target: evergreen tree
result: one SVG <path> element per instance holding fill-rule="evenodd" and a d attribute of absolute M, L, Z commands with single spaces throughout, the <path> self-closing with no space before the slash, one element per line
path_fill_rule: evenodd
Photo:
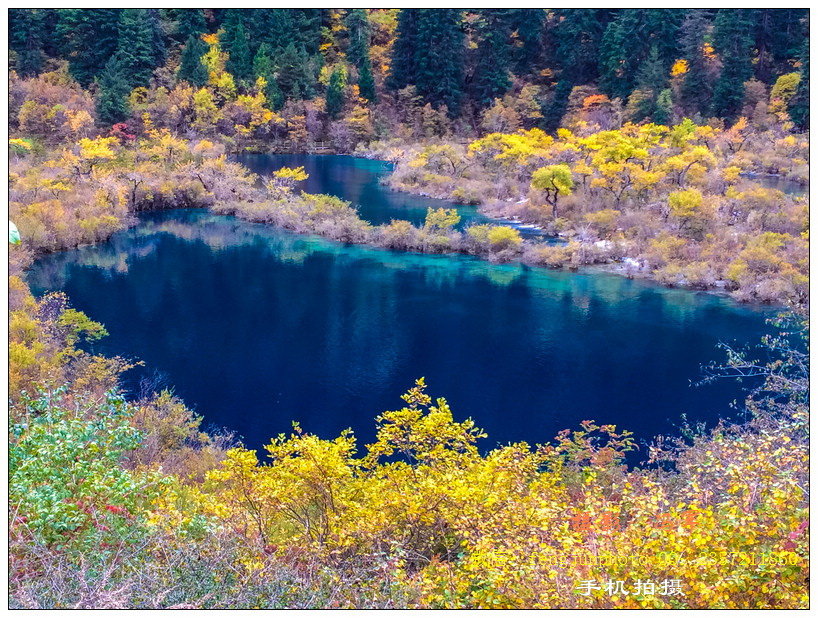
<path fill-rule="evenodd" d="M 751 55 L 752 37 L 752 28 L 751 11 L 747 9 L 720 9 L 714 23 L 714 47 L 722 62 L 722 69 L 714 88 L 712 102 L 712 114 L 734 120 L 739 111 L 744 97 L 744 82 L 752 76 L 752 59 Z"/>
<path fill-rule="evenodd" d="M 344 102 L 344 77 L 341 67 L 336 67 L 331 74 L 326 95 L 326 109 L 327 113 L 331 119 L 336 120 L 343 108 Z"/>
<path fill-rule="evenodd" d="M 642 63 L 637 72 L 635 81 L 638 88 L 653 91 L 657 96 L 660 91 L 664 89 L 668 78 L 668 73 L 664 63 L 660 57 L 658 49 L 653 45 L 648 56 Z"/>
<path fill-rule="evenodd" d="M 605 29 L 611 19 L 612 12 L 607 9 L 565 9 L 554 11 L 557 22 L 553 32 L 555 40 L 555 60 L 562 71 L 563 79 L 569 79 L 577 85 L 595 81 L 599 73 L 599 49 Z"/>
<path fill-rule="evenodd" d="M 789 62 L 799 56 L 801 44 L 806 35 L 805 28 L 808 18 L 808 9 L 756 9 L 752 11 L 753 15 L 754 29 L 753 35 L 756 60 L 754 67 L 755 77 L 764 83 L 770 83 L 775 75 L 788 72 L 790 66 Z"/>
<path fill-rule="evenodd" d="M 600 86 L 605 93 L 612 97 L 626 98 L 635 87 L 637 74 L 640 66 L 649 56 L 651 49 L 655 49 L 664 69 L 668 68 L 678 55 L 677 33 L 684 13 L 676 9 L 625 9 L 617 12 L 615 19 L 608 25 L 603 36 L 599 54 Z"/>
<path fill-rule="evenodd" d="M 297 49 L 291 41 L 278 56 L 275 60 L 278 71 L 278 84 L 285 98 L 292 100 L 299 100 L 303 97 L 310 98 L 314 95 L 314 74 L 310 66 L 309 58 L 303 48 Z"/>
<path fill-rule="evenodd" d="M 230 73 L 239 81 L 245 84 L 252 79 L 252 59 L 248 40 L 239 10 L 230 10 L 224 26 L 224 31 L 221 41 L 223 50 L 229 55 L 225 68 Z"/>
<path fill-rule="evenodd" d="M 361 96 L 374 103 L 376 96 L 370 54 L 370 41 L 371 31 L 369 21 L 365 9 L 352 9 L 345 19 L 345 23 L 349 34 L 349 46 L 347 52 L 347 60 L 358 69 L 358 83 Z"/>
<path fill-rule="evenodd" d="M 416 75 L 416 65 L 415 56 L 419 9 L 402 9 L 398 14 L 396 34 L 392 47 L 390 69 L 385 85 L 392 90 L 400 90 L 411 84 L 415 83 Z"/>
<path fill-rule="evenodd" d="M 796 125 L 803 130 L 809 129 L 809 88 L 810 84 L 809 69 L 809 39 L 805 38 L 802 44 L 801 56 L 800 79 L 796 92 L 789 104 L 789 113 L 791 118 Z"/>
<path fill-rule="evenodd" d="M 167 49 L 166 38 L 161 19 L 160 14 L 158 9 L 147 9 L 147 19 L 151 32 L 151 44 L 153 56 L 153 67 L 163 66 L 167 59 Z"/>
<path fill-rule="evenodd" d="M 360 95 L 371 103 L 377 102 L 377 97 L 374 78 L 371 66 L 371 61 L 366 61 L 359 71 L 358 83 Z"/>
<path fill-rule="evenodd" d="M 200 88 L 207 84 L 209 76 L 207 68 L 202 61 L 202 57 L 208 50 L 207 46 L 199 36 L 195 35 L 190 35 L 182 51 L 178 78 Z"/>
<path fill-rule="evenodd" d="M 198 38 L 207 32 L 207 24 L 202 9 L 177 9 L 178 13 L 177 31 L 177 39 L 181 42 L 188 41 L 191 36 Z"/>
<path fill-rule="evenodd" d="M 509 89 L 511 82 L 509 75 L 509 64 L 510 31 L 505 11 L 497 9 L 483 11 L 482 37 L 475 51 L 476 58 L 471 88 L 473 102 L 481 109 L 490 106 L 495 98 L 502 96 Z"/>
<path fill-rule="evenodd" d="M 347 29 L 349 42 L 346 55 L 349 63 L 356 67 L 360 67 L 365 60 L 369 58 L 370 36 L 370 26 L 366 11 L 365 9 L 352 9 L 344 19 L 344 23 Z"/>
<path fill-rule="evenodd" d="M 118 49 L 119 41 L 119 31 L 120 9 L 64 9 L 59 11 L 59 20 L 56 27 L 56 34 L 61 39 L 63 52 L 69 61 L 69 72 L 80 84 L 86 87 L 102 72 L 107 63 Z"/>
<path fill-rule="evenodd" d="M 97 81 L 98 87 L 96 106 L 98 117 L 102 123 L 110 125 L 123 121 L 127 118 L 129 112 L 128 105 L 128 96 L 132 88 L 125 77 L 126 68 L 119 51 L 110 57 Z"/>
<path fill-rule="evenodd" d="M 43 47 L 46 36 L 45 24 L 46 10 L 42 9 L 9 9 L 9 41 L 10 47 L 16 54 L 16 71 L 23 76 L 35 75 L 41 71 L 45 57 Z"/>
<path fill-rule="evenodd" d="M 120 18 L 118 50 L 119 64 L 123 73 L 122 77 L 132 88 L 147 86 L 155 66 L 156 51 L 153 45 L 153 34 L 152 27 L 147 10 L 141 9 L 122 9 Z"/>
<path fill-rule="evenodd" d="M 457 117 L 460 112 L 463 93 L 464 51 L 464 34 L 461 21 L 462 17 L 460 9 L 418 9 L 417 30 L 415 56 L 415 85 L 420 95 L 435 107 L 446 105 L 450 118 Z"/>
<path fill-rule="evenodd" d="M 518 44 L 510 48 L 513 71 L 518 75 L 525 75 L 534 72 L 542 53 L 542 39 L 544 28 L 545 13 L 544 9 L 507 9 L 508 19 L 510 30 L 515 34 Z"/>
<path fill-rule="evenodd" d="M 687 69 L 680 87 L 681 105 L 689 114 L 704 113 L 712 94 L 712 84 L 707 69 L 704 51 L 704 47 L 710 24 L 709 11 L 702 9 L 693 9 L 687 13 L 680 29 L 680 42 L 682 57 L 687 61 Z"/>
<path fill-rule="evenodd" d="M 653 114 L 653 121 L 658 124 L 667 125 L 671 124 L 673 117 L 673 110 L 672 91 L 669 89 L 663 89 L 658 96 L 656 102 L 655 110 Z"/>
<path fill-rule="evenodd" d="M 570 94 L 573 88 L 573 83 L 568 80 L 561 80 L 557 84 L 551 96 L 548 100 L 542 111 L 543 115 L 543 127 L 546 131 L 553 132 L 560 127 L 561 121 L 566 112 Z"/>
<path fill-rule="evenodd" d="M 269 46 L 267 43 L 262 43 L 254 58 L 253 67 L 253 72 L 256 77 L 262 77 L 265 81 L 264 94 L 267 102 L 267 106 L 274 111 L 278 111 L 283 106 L 283 96 L 276 79 L 274 66 Z"/>

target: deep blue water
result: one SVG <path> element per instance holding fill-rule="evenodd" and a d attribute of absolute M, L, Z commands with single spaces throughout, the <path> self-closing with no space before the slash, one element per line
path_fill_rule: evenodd
<path fill-rule="evenodd" d="M 616 424 L 644 438 L 673 431 L 683 412 L 692 420 L 712 421 L 729 413 L 729 402 L 742 398 L 740 385 L 730 381 L 694 388 L 702 364 L 722 357 L 716 343 L 755 344 L 767 329 L 764 321 L 773 311 L 738 305 L 716 295 L 669 289 L 608 274 L 558 272 L 513 265 L 494 265 L 464 256 L 427 256 L 351 246 L 281 231 L 202 211 L 168 211 L 143 215 L 140 224 L 102 244 L 44 257 L 28 273 L 33 291 L 66 290 L 74 306 L 106 325 L 111 335 L 94 345 L 97 351 L 142 360 L 147 366 L 129 371 L 125 386 L 135 393 L 141 377 L 159 375 L 208 422 L 238 432 L 249 446 L 257 449 L 297 419 L 305 430 L 330 438 L 346 427 L 353 427 L 362 445 L 372 441 L 376 414 L 402 406 L 399 396 L 424 375 L 433 396 L 446 396 L 458 420 L 471 416 L 490 434 L 483 446 L 516 441 L 542 442 L 586 419 Z M 362 177 L 356 181 L 368 207 L 378 209 L 377 189 Z M 382 208 L 414 208 L 411 195 L 395 207 L 390 192 Z"/>

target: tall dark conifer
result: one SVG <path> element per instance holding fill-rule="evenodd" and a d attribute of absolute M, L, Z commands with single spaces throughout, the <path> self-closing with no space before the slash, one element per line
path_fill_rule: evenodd
<path fill-rule="evenodd" d="M 490 9 L 482 12 L 483 21 L 480 40 L 474 52 L 475 59 L 470 91 L 473 102 L 481 109 L 490 106 L 495 98 L 504 95 L 512 83 L 509 74 L 509 66 L 510 30 L 508 16 L 505 10 L 499 9 Z"/>
<path fill-rule="evenodd" d="M 534 72 L 541 60 L 542 54 L 542 40 L 544 28 L 545 13 L 544 9 L 507 9 L 509 27 L 517 43 L 510 50 L 513 71 L 517 75 L 524 75 Z"/>
<path fill-rule="evenodd" d="M 62 9 L 59 13 L 59 19 L 55 32 L 62 42 L 62 49 L 69 62 L 69 72 L 80 84 L 87 87 L 101 72 L 118 48 L 119 42 L 119 25 L 121 9 Z"/>
<path fill-rule="evenodd" d="M 118 49 L 119 63 L 125 80 L 131 88 L 147 86 L 156 65 L 156 50 L 154 46 L 154 39 L 153 26 L 147 9 L 123 9 L 120 16 Z"/>
<path fill-rule="evenodd" d="M 327 113 L 331 119 L 337 119 L 343 109 L 344 101 L 344 89 L 343 76 L 341 68 L 335 68 L 331 74 L 326 94 L 326 109 Z"/>
<path fill-rule="evenodd" d="M 283 106 L 283 96 L 278 84 L 275 73 L 275 69 L 270 48 L 267 43 L 262 43 L 257 52 L 254 58 L 253 65 L 253 72 L 256 77 L 261 77 L 265 80 L 264 93 L 268 108 L 277 111 Z"/>
<path fill-rule="evenodd" d="M 640 66 L 647 58 L 651 50 L 655 48 L 658 58 L 667 70 L 678 56 L 678 30 L 683 18 L 683 12 L 678 9 L 619 9 L 614 19 L 605 30 L 599 52 L 600 88 L 611 97 L 626 98 L 636 86 L 636 76 Z"/>
<path fill-rule="evenodd" d="M 397 27 L 391 53 L 389 74 L 386 81 L 387 87 L 393 90 L 399 90 L 415 82 L 416 76 L 416 67 L 415 54 L 417 37 L 419 9 L 402 9 L 398 14 Z"/>
<path fill-rule="evenodd" d="M 744 82 L 752 76 L 752 14 L 750 9 L 720 9 L 714 23 L 713 43 L 722 63 L 722 69 L 714 87 L 711 110 L 714 115 L 732 120 L 737 116 L 744 98 Z"/>
<path fill-rule="evenodd" d="M 207 46 L 200 36 L 190 35 L 182 51 L 178 78 L 200 88 L 207 84 L 209 75 L 207 68 L 202 61 L 202 57 L 208 50 Z"/>
<path fill-rule="evenodd" d="M 415 84 L 420 95 L 435 107 L 446 105 L 450 117 L 457 117 L 460 113 L 463 94 L 464 60 L 465 53 L 464 34 L 462 27 L 462 11 L 458 9 L 418 9 L 418 15 L 415 57 Z"/>
<path fill-rule="evenodd" d="M 352 9 L 345 19 L 345 24 L 349 34 L 349 45 L 347 51 L 347 60 L 357 69 L 359 90 L 361 96 L 370 101 L 375 101 L 375 86 L 370 55 L 370 42 L 371 30 L 367 14 L 365 9 Z"/>
<path fill-rule="evenodd" d="M 225 68 L 230 73 L 240 82 L 246 84 L 252 79 L 252 59 L 249 44 L 240 9 L 236 9 L 228 11 L 228 16 L 224 24 L 224 31 L 221 38 L 222 50 L 228 54 L 228 58 Z"/>
<path fill-rule="evenodd" d="M 9 9 L 9 41 L 10 47 L 16 54 L 16 71 L 23 76 L 31 76 L 41 71 L 45 57 L 43 49 L 46 32 L 46 9 Z"/>
<path fill-rule="evenodd" d="M 561 70 L 561 78 L 571 81 L 575 84 L 583 84 L 595 81 L 599 73 L 599 50 L 604 32 L 611 19 L 612 10 L 608 9 L 564 9 L 555 11 L 556 24 L 552 33 L 555 40 L 555 60 Z"/>
<path fill-rule="evenodd" d="M 543 127 L 546 131 L 553 132 L 560 127 L 561 121 L 566 112 L 570 94 L 573 88 L 573 83 L 569 80 L 565 79 L 558 82 L 542 110 L 543 116 L 542 123 Z"/>
<path fill-rule="evenodd" d="M 207 32 L 207 25 L 204 14 L 203 9 L 177 9 L 178 15 L 176 34 L 178 40 L 183 43 L 187 41 L 191 36 L 198 37 Z"/>
<path fill-rule="evenodd" d="M 809 40 L 807 36 L 803 42 L 800 57 L 801 66 L 800 69 L 800 80 L 795 94 L 790 102 L 789 109 L 789 113 L 792 120 L 800 129 L 805 130 L 809 128 L 809 90 L 810 82 L 809 69 L 810 65 L 809 58 Z"/>
<path fill-rule="evenodd" d="M 680 91 L 681 99 L 680 103 L 688 114 L 704 113 L 712 95 L 712 81 L 708 72 L 704 48 L 711 22 L 708 9 L 692 9 L 687 13 L 680 29 L 680 39 L 681 57 L 687 61 L 687 72 L 683 75 Z"/>
<path fill-rule="evenodd" d="M 129 112 L 128 105 L 128 97 L 132 88 L 126 77 L 126 67 L 120 52 L 116 52 L 110 57 L 97 81 L 97 93 L 96 108 L 99 119 L 103 124 L 111 125 L 125 120 Z"/>

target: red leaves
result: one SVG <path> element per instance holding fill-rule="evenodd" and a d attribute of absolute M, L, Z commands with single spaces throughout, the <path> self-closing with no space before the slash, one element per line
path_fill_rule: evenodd
<path fill-rule="evenodd" d="M 131 519 L 133 516 L 128 510 L 123 507 L 115 505 L 106 504 L 104 507 L 106 510 L 112 513 L 123 516 L 129 519 Z"/>
<path fill-rule="evenodd" d="M 129 128 L 126 123 L 115 123 L 112 127 L 109 133 L 109 137 L 116 137 L 122 140 L 134 140 L 137 136 L 128 132 Z"/>

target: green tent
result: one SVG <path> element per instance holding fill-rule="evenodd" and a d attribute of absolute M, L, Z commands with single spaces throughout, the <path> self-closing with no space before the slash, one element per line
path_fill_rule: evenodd
<path fill-rule="evenodd" d="M 13 222 L 9 220 L 9 243 L 14 244 L 21 244 L 21 239 L 20 234 L 16 226 Z"/>

